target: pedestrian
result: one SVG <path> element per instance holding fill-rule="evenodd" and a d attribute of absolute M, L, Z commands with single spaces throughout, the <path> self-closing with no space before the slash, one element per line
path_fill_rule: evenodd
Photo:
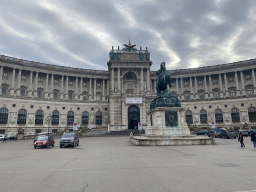
<path fill-rule="evenodd" d="M 239 143 L 240 141 L 241 147 L 245 147 L 244 142 L 243 144 L 244 139 L 243 141 L 243 136 L 242 132 L 239 132 L 238 135 L 238 141 Z"/>
<path fill-rule="evenodd" d="M 6 136 L 4 136 L 3 140 L 3 144 L 4 142 L 7 143 L 7 141 L 5 140 L 7 140 Z"/>
<path fill-rule="evenodd" d="M 252 130 L 250 134 L 251 138 L 251 140 L 253 143 L 254 148 L 256 148 L 256 135 L 254 131 Z"/>

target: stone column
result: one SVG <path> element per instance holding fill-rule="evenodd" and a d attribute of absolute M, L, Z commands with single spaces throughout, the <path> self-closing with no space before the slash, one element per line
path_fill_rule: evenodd
<path fill-rule="evenodd" d="M 109 91 L 109 80 L 107 78 L 107 96 L 108 98 L 110 94 Z"/>
<path fill-rule="evenodd" d="M 197 79 L 198 78 L 194 77 L 195 83 L 195 99 L 198 99 L 198 90 Z"/>
<path fill-rule="evenodd" d="M 14 95 L 15 86 L 14 88 L 15 82 L 15 68 L 13 68 L 13 72 L 12 77 L 11 86 L 10 95 Z"/>
<path fill-rule="evenodd" d="M 47 98 L 48 98 L 48 94 L 50 93 L 48 93 L 49 89 L 48 91 L 49 78 L 49 74 L 47 72 L 46 77 L 46 83 L 44 97 Z"/>
<path fill-rule="evenodd" d="M 114 92 L 114 68 L 112 68 L 111 71 L 111 91 Z"/>
<path fill-rule="evenodd" d="M 120 75 L 120 68 L 118 68 L 118 72 L 117 76 L 118 82 L 118 92 L 120 93 L 121 92 L 121 88 Z"/>
<path fill-rule="evenodd" d="M 33 82 L 32 84 L 33 77 L 33 73 L 34 72 L 30 71 L 30 77 L 29 84 L 28 97 L 32 97 L 32 90 L 33 92 L 32 88 Z"/>
<path fill-rule="evenodd" d="M 37 94 L 38 90 L 37 92 L 38 84 L 38 72 L 36 72 L 35 80 L 34 87 L 34 97 L 37 97 Z"/>
<path fill-rule="evenodd" d="M 141 93 L 143 90 L 143 83 L 144 85 L 143 80 L 143 68 L 141 68 Z"/>
<path fill-rule="evenodd" d="M 243 75 L 243 71 L 240 72 L 241 76 L 241 80 L 242 88 L 241 86 L 242 91 L 242 95 L 246 95 L 245 90 L 244 79 Z"/>
<path fill-rule="evenodd" d="M 81 76 L 80 83 L 80 100 L 83 100 L 83 93 L 82 95 L 83 89 L 83 78 Z"/>
<path fill-rule="evenodd" d="M 184 100 L 183 86 L 183 79 L 181 77 L 181 91 L 180 96 L 181 94 L 181 99 Z"/>
<path fill-rule="evenodd" d="M 207 100 L 208 96 L 207 83 L 206 75 L 204 75 L 204 79 L 205 91 L 205 97 Z"/>
<path fill-rule="evenodd" d="M 190 96 L 191 94 L 191 99 L 194 99 L 194 96 L 192 84 L 192 77 L 190 77 L 190 94 L 191 92 Z"/>
<path fill-rule="evenodd" d="M 254 87 L 253 90 L 254 88 L 254 95 L 256 95 L 256 90 L 255 92 L 256 87 L 255 74 L 254 69 L 252 69 L 252 74 Z M 1 87 L 1 83 L 0 85 Z"/>
<path fill-rule="evenodd" d="M 20 92 L 21 78 L 21 74 L 22 70 L 20 69 L 19 68 L 19 73 L 17 83 L 17 96 L 20 96 Z"/>
<path fill-rule="evenodd" d="M 102 94 L 102 101 L 105 101 L 105 79 L 103 79 L 103 83 L 102 92 L 103 96 Z"/>
<path fill-rule="evenodd" d="M 68 86 L 69 80 L 69 76 L 66 77 L 65 90 L 65 99 L 68 100 L 69 99 L 68 96 L 69 96 L 68 93 Z"/>
<path fill-rule="evenodd" d="M 176 78 L 176 90 L 178 98 L 180 94 L 179 91 L 179 81 L 178 83 L 179 79 L 180 78 Z"/>
<path fill-rule="evenodd" d="M 94 78 L 94 93 L 93 100 L 96 100 L 96 78 Z"/>
<path fill-rule="evenodd" d="M 149 94 L 150 90 L 150 71 L 151 70 L 147 69 L 147 91 Z"/>
<path fill-rule="evenodd" d="M 61 88 L 60 99 L 64 99 L 64 77 L 62 74 L 61 79 Z"/>
<path fill-rule="evenodd" d="M 154 79 L 153 82 L 153 87 L 154 93 L 157 93 L 156 88 L 156 79 Z"/>
<path fill-rule="evenodd" d="M 3 66 L 0 66 L 0 95 L 2 95 L 2 88 L 1 90 L 2 86 L 2 82 L 3 70 Z"/>
<path fill-rule="evenodd" d="M 220 90 L 220 97 L 222 98 L 223 97 L 223 93 L 222 80 L 221 74 L 219 74 L 219 78 Z"/>
<path fill-rule="evenodd" d="M 227 80 L 226 73 L 224 73 L 224 77 L 225 85 L 226 93 L 226 97 L 229 97 L 229 93 L 228 89 Z"/>
<path fill-rule="evenodd" d="M 54 74 L 52 74 L 51 77 L 51 86 L 50 90 L 51 88 L 50 93 L 50 99 L 53 99 L 53 91 L 54 87 L 53 89 L 54 83 Z"/>
<path fill-rule="evenodd" d="M 78 77 L 76 77 L 76 81 L 75 90 L 75 100 L 78 100 Z"/>
<path fill-rule="evenodd" d="M 235 72 L 235 76 L 236 86 L 237 96 L 240 96 L 240 93 L 238 81 L 237 71 Z"/>
<path fill-rule="evenodd" d="M 211 75 L 209 75 L 209 79 L 210 91 L 210 98 L 213 98 L 213 94 L 212 85 Z"/>
<path fill-rule="evenodd" d="M 89 100 L 93 99 L 92 98 L 92 78 L 90 78 L 89 85 Z"/>

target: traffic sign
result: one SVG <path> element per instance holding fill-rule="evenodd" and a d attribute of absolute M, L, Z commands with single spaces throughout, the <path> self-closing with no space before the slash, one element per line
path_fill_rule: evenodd
<path fill-rule="evenodd" d="M 75 122 L 73 126 L 73 130 L 77 130 L 77 123 Z"/>
<path fill-rule="evenodd" d="M 138 130 L 142 130 L 142 124 L 140 123 L 138 123 Z"/>

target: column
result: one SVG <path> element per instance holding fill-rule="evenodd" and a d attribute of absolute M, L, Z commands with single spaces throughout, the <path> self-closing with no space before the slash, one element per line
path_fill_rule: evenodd
<path fill-rule="evenodd" d="M 213 98 L 213 94 L 212 85 L 211 75 L 209 75 L 209 79 L 210 91 L 209 90 L 210 94 L 210 98 Z"/>
<path fill-rule="evenodd" d="M 65 98 L 63 97 L 64 93 L 64 77 L 62 74 L 61 79 L 61 88 L 60 99 L 61 99 Z"/>
<path fill-rule="evenodd" d="M 208 98 L 208 93 L 207 86 L 207 82 L 206 75 L 204 75 L 204 79 L 205 91 L 205 98 Z"/>
<path fill-rule="evenodd" d="M 69 99 L 68 96 L 68 86 L 69 80 L 69 76 L 66 76 L 65 90 L 65 99 L 68 100 Z"/>
<path fill-rule="evenodd" d="M 15 70 L 13 67 L 13 72 L 12 77 L 11 86 L 10 95 L 14 95 L 14 91 L 15 77 Z"/>
<path fill-rule="evenodd" d="M 141 68 L 141 93 L 143 90 L 143 68 Z"/>
<path fill-rule="evenodd" d="M 91 93 L 92 87 L 92 78 L 90 78 L 89 87 L 89 100 L 93 99 L 92 98 L 92 91 Z"/>
<path fill-rule="evenodd" d="M 194 77 L 195 83 L 195 99 L 198 99 L 198 90 L 197 85 L 198 87 L 197 83 L 197 79 L 198 78 Z"/>
<path fill-rule="evenodd" d="M 2 84 L 2 80 L 3 70 L 3 66 L 0 66 L 0 95 L 2 95 L 2 88 L 1 90 Z"/>
<path fill-rule="evenodd" d="M 93 99 L 96 100 L 97 99 L 96 96 L 96 78 L 94 78 L 94 94 Z"/>
<path fill-rule="evenodd" d="M 190 91 L 191 99 L 194 99 L 194 96 L 192 84 L 192 77 L 190 77 Z"/>
<path fill-rule="evenodd" d="M 54 78 L 54 74 L 52 74 L 51 77 L 51 86 L 50 90 L 51 88 L 50 93 L 50 99 L 53 99 L 53 92 Z"/>
<path fill-rule="evenodd" d="M 108 98 L 110 94 L 109 91 L 109 80 L 107 78 L 107 96 Z"/>
<path fill-rule="evenodd" d="M 34 72 L 30 71 L 30 77 L 29 84 L 28 97 L 32 97 L 32 88 L 33 82 L 32 84 L 33 77 L 33 73 Z"/>
<path fill-rule="evenodd" d="M 117 76 L 118 82 L 118 92 L 120 93 L 121 92 L 121 88 L 120 75 L 120 68 L 118 68 L 118 72 Z"/>
<path fill-rule="evenodd" d="M 102 94 L 102 101 L 105 101 L 105 79 L 103 79 L 103 83 L 102 92 L 103 96 Z"/>
<path fill-rule="evenodd" d="M 37 87 L 38 83 L 38 72 L 36 72 L 35 81 L 34 93 L 34 97 L 37 97 L 37 89 L 38 85 Z"/>
<path fill-rule="evenodd" d="M 75 90 L 75 100 L 78 100 L 78 77 L 76 77 L 76 81 Z"/>
<path fill-rule="evenodd" d="M 241 76 L 241 80 L 242 88 L 241 86 L 242 91 L 242 95 L 246 95 L 245 90 L 244 79 L 243 75 L 243 71 L 240 72 Z"/>
<path fill-rule="evenodd" d="M 253 90 L 254 91 L 254 95 L 256 95 L 256 91 L 255 90 L 256 86 L 255 75 L 254 69 L 252 69 L 252 74 L 254 87 Z M 0 85 L 1 87 L 1 83 Z"/>
<path fill-rule="evenodd" d="M 112 68 L 111 71 L 111 91 L 114 91 L 114 68 Z"/>
<path fill-rule="evenodd" d="M 240 93 L 238 81 L 237 70 L 235 73 L 236 89 L 236 93 L 237 91 L 236 95 L 239 96 L 240 96 Z"/>
<path fill-rule="evenodd" d="M 157 93 L 156 88 L 156 79 L 154 79 L 153 82 L 153 87 L 154 93 Z"/>
<path fill-rule="evenodd" d="M 151 70 L 147 69 L 147 91 L 149 94 L 150 90 L 150 71 Z"/>
<path fill-rule="evenodd" d="M 177 95 L 181 95 L 179 93 L 179 82 L 178 84 L 179 78 L 176 78 L 176 89 Z"/>
<path fill-rule="evenodd" d="M 20 69 L 19 68 L 19 73 L 17 81 L 17 96 L 20 96 L 20 88 L 21 78 L 21 74 L 22 70 Z"/>
<path fill-rule="evenodd" d="M 83 89 L 83 78 L 81 76 L 80 83 L 80 100 L 83 100 L 83 93 L 82 95 Z"/>
<path fill-rule="evenodd" d="M 49 75 L 47 72 L 46 76 L 46 80 L 45 93 L 44 92 L 45 98 L 48 98 L 48 89 L 49 79 Z"/>
<path fill-rule="evenodd" d="M 229 97 L 229 93 L 228 89 L 227 80 L 226 73 L 224 73 L 224 77 L 225 85 L 226 93 L 226 97 Z"/>
<path fill-rule="evenodd" d="M 219 74 L 219 78 L 220 90 L 220 96 L 222 99 L 223 95 L 223 91 L 222 82 L 221 74 Z"/>
<path fill-rule="evenodd" d="M 183 87 L 183 79 L 181 77 L 181 91 L 180 96 L 181 94 L 181 99 L 184 100 Z"/>

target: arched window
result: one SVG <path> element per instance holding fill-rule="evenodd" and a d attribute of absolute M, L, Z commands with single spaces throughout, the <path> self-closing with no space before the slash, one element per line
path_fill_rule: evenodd
<path fill-rule="evenodd" d="M 231 110 L 231 114 L 232 122 L 240 122 L 240 118 L 239 111 L 237 108 L 232 108 Z"/>
<path fill-rule="evenodd" d="M 44 112 L 42 110 L 38 110 L 36 111 L 35 120 L 35 124 L 39 124 L 42 125 L 43 123 L 44 116 Z"/>
<path fill-rule="evenodd" d="M 188 124 L 192 124 L 193 123 L 193 119 L 192 112 L 189 110 L 187 110 L 185 114 L 186 122 Z"/>
<path fill-rule="evenodd" d="M 87 111 L 84 111 L 82 114 L 82 124 L 88 125 L 88 123 L 89 115 Z"/>
<path fill-rule="evenodd" d="M 73 125 L 74 123 L 74 112 L 73 111 L 69 111 L 67 114 L 67 125 Z"/>
<path fill-rule="evenodd" d="M 221 109 L 216 109 L 215 112 L 215 117 L 216 123 L 223 123 L 223 114 Z"/>
<path fill-rule="evenodd" d="M 102 114 L 99 110 L 96 114 L 96 125 L 101 125 L 102 123 Z"/>
<path fill-rule="evenodd" d="M 20 109 L 18 112 L 18 117 L 17 124 L 21 124 L 25 125 L 26 123 L 27 111 L 24 109 Z"/>
<path fill-rule="evenodd" d="M 256 108 L 254 107 L 250 107 L 248 110 L 249 118 L 249 122 L 256 122 Z"/>
<path fill-rule="evenodd" d="M 56 110 L 52 112 L 52 120 L 51 124 L 54 125 L 59 125 L 59 112 Z"/>
<path fill-rule="evenodd" d="M 207 111 L 205 110 L 201 110 L 200 113 L 200 122 L 203 123 L 207 123 Z"/>
<path fill-rule="evenodd" d="M 1 108 L 0 111 L 0 124 L 7 124 L 8 118 L 8 110 L 5 108 Z"/>

